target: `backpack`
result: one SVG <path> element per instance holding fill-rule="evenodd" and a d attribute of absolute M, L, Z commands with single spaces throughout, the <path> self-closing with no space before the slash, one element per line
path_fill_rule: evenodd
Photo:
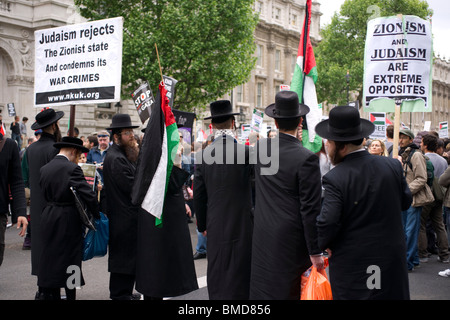
<path fill-rule="evenodd" d="M 434 174 L 434 167 L 430 159 L 426 156 L 421 153 L 424 158 L 426 163 L 427 179 L 427 183 L 429 187 L 432 187 L 433 186 Z M 411 150 L 408 156 L 406 163 L 411 170 L 412 170 L 412 165 L 410 161 L 412 157 L 413 154 L 415 153 L 416 149 L 411 149 Z"/>

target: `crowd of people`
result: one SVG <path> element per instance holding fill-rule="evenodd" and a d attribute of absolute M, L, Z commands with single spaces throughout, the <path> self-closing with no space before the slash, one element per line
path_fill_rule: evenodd
<path fill-rule="evenodd" d="M 136 203 L 132 193 L 140 168 L 145 141 L 145 128 L 136 134 L 138 128 L 127 114 L 115 114 L 109 127 L 86 137 L 80 137 L 75 127 L 73 136 L 62 137 L 58 122 L 65 113 L 48 108 L 38 113 L 31 128 L 36 134 L 24 147 L 14 131 L 10 139 L 0 134 L 0 164 L 5 174 L 0 180 L 0 219 L 0 265 L 3 257 L 7 213 L 11 213 L 12 223 L 17 224 L 24 239 L 23 249 L 31 249 L 31 273 L 37 277 L 36 300 L 60 300 L 62 287 L 68 300 L 76 300 L 76 291 L 67 285 L 67 266 L 77 266 L 82 269 L 83 237 L 85 233 L 70 187 L 74 187 L 96 219 L 102 211 L 109 219 L 108 271 L 110 300 L 160 299 L 184 294 L 198 289 L 194 260 L 207 258 L 207 279 L 209 298 L 214 300 L 281 299 L 300 299 L 301 275 L 310 267 L 325 268 L 324 257 L 328 256 L 330 282 L 334 299 L 410 299 L 408 273 L 429 261 L 434 253 L 442 264 L 449 264 L 450 216 L 450 143 L 431 131 L 417 134 L 406 128 L 400 129 L 398 146 L 393 145 L 393 126 L 387 127 L 387 139 L 369 139 L 375 128 L 370 121 L 362 119 L 355 107 L 341 106 L 332 109 L 327 120 L 321 122 L 314 128 L 323 141 L 321 150 L 315 154 L 302 146 L 302 123 L 310 108 L 300 103 L 296 92 L 280 91 L 264 113 L 274 119 L 277 130 L 271 130 L 266 139 L 253 133 L 248 143 L 239 143 L 235 135 L 235 118 L 230 101 L 221 100 L 210 103 L 211 121 L 214 132 L 204 143 L 185 144 L 181 130 L 180 141 L 163 204 L 164 225 L 158 227 L 153 216 Z M 89 183 L 78 163 L 89 163 L 96 166 L 95 184 Z M 195 214 L 197 225 L 197 245 L 193 255 L 188 224 Z M 376 265 L 381 272 L 378 283 L 368 287 L 368 269 Z M 380 207 L 377 202 L 381 198 L 390 203 L 389 207 Z M 274 172 L 266 157 L 279 164 Z M 450 268 L 438 274 L 450 278 Z M 204 160 L 209 157 L 216 159 L 213 163 Z M 79 285 L 84 285 L 82 274 Z"/>

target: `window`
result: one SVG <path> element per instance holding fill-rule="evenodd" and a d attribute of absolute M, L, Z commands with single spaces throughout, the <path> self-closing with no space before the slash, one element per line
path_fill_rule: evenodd
<path fill-rule="evenodd" d="M 281 51 L 279 50 L 275 50 L 275 69 L 276 71 L 280 71 L 281 69 Z"/>
<path fill-rule="evenodd" d="M 276 20 L 281 20 L 281 9 L 277 7 L 273 7 L 273 11 L 272 18 Z"/>
<path fill-rule="evenodd" d="M 263 13 L 263 2 L 261 1 L 256 1 L 256 12 L 258 12 L 261 16 Z"/>
<path fill-rule="evenodd" d="M 243 85 L 240 85 L 236 87 L 236 98 L 237 102 L 242 102 L 243 100 Z"/>
<path fill-rule="evenodd" d="M 257 44 L 257 66 L 262 67 L 263 65 L 263 49 L 262 45 Z"/>
<path fill-rule="evenodd" d="M 256 103 L 256 107 L 258 108 L 262 108 L 263 92 L 263 83 L 259 83 L 261 82 L 257 83 L 257 88 Z"/>
<path fill-rule="evenodd" d="M 291 25 L 296 26 L 297 26 L 298 20 L 298 18 L 296 14 L 292 14 L 291 17 Z"/>

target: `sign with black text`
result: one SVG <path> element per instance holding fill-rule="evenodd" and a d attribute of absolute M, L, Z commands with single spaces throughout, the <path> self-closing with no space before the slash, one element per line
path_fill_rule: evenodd
<path fill-rule="evenodd" d="M 108 103 L 120 101 L 122 61 L 123 17 L 109 19 L 101 20 L 55 28 L 45 29 L 35 31 L 35 107 L 67 105 L 71 104 Z"/>
<path fill-rule="evenodd" d="M 396 105 L 401 105 L 401 112 L 431 112 L 431 80 L 433 51 L 431 26 L 430 22 L 415 16 L 406 15 L 398 16 L 374 18 L 368 22 L 365 49 L 363 103 L 367 112 L 392 112 Z"/>
<path fill-rule="evenodd" d="M 386 113 L 380 112 L 378 113 L 370 113 L 369 118 L 370 116 L 370 121 L 375 125 L 375 129 L 373 133 L 370 136 L 370 138 L 375 139 L 386 139 Z"/>

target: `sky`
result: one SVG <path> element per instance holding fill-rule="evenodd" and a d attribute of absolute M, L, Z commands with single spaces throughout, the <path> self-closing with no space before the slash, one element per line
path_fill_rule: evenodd
<path fill-rule="evenodd" d="M 450 60 L 450 43 L 449 39 L 450 31 L 450 20 L 447 15 L 450 13 L 450 0 L 427 0 L 429 6 L 433 9 L 434 13 L 432 19 L 433 45 L 436 57 L 439 54 L 442 59 L 444 57 L 448 60 Z M 345 0 L 317 0 L 321 4 L 320 9 L 323 14 L 321 17 L 321 27 L 330 23 L 332 15 L 336 12 L 339 12 L 341 6 Z"/>

